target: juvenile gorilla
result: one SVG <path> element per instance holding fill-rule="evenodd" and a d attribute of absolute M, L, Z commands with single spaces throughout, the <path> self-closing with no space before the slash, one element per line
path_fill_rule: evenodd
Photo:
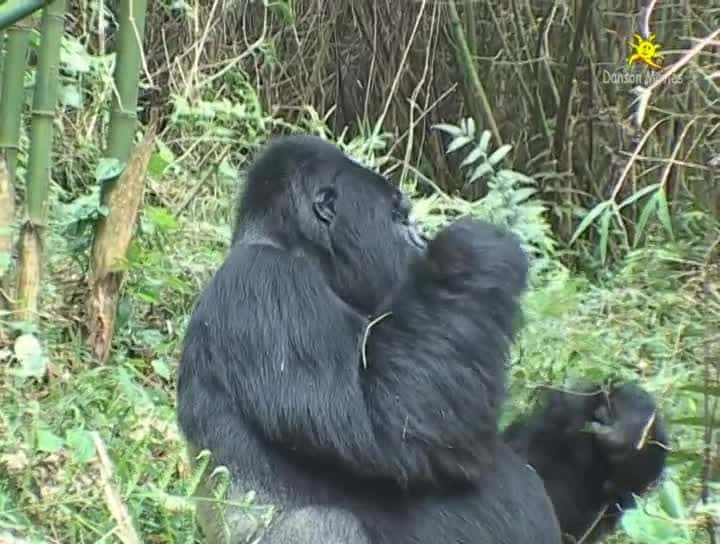
<path fill-rule="evenodd" d="M 231 252 L 200 297 L 187 329 L 178 379 L 178 419 L 192 451 L 211 449 L 214 464 L 228 466 L 233 478 L 233 496 L 255 490 L 258 502 L 277 505 L 281 513 L 266 530 L 253 526 L 242 507 L 214 510 L 206 505 L 199 508 L 201 524 L 210 541 L 236 543 L 259 537 L 262 544 L 517 544 L 559 544 L 562 534 L 550 498 L 566 509 L 564 498 L 579 481 L 573 467 L 563 473 L 528 467 L 556 446 L 530 439 L 541 425 L 531 417 L 522 429 L 532 446 L 518 454 L 504 443 L 497 426 L 505 389 L 505 365 L 519 316 L 518 297 L 525 288 L 529 263 L 514 236 L 488 224 L 461 219 L 427 242 L 409 221 L 409 203 L 386 179 L 351 160 L 332 145 L 313 137 L 289 137 L 276 140 L 251 166 L 238 211 Z M 576 462 L 605 463 L 592 442 L 590 457 L 580 456 Z M 221 517 L 230 525 L 227 533 L 221 530 Z M 535 469 L 547 480 L 550 497 Z"/>
<path fill-rule="evenodd" d="M 255 490 L 259 501 L 279 506 L 283 513 L 262 538 L 262 544 L 559 543 L 560 533 L 550 501 L 538 476 L 499 439 L 498 420 L 505 389 L 505 365 L 518 312 L 517 297 L 525 287 L 528 262 L 515 237 L 490 225 L 461 219 L 428 243 L 409 221 L 409 203 L 387 180 L 346 157 L 335 147 L 314 137 L 290 137 L 277 140 L 258 158 L 249 171 L 229 255 L 199 299 L 188 326 L 178 378 L 178 415 L 181 428 L 193 449 L 209 448 L 215 462 L 230 468 L 237 492 Z M 234 543 L 242 540 L 247 527 L 241 509 L 226 511 Z M 221 538 L 209 513 L 203 527 L 215 540 Z"/>
<path fill-rule="evenodd" d="M 556 510 L 562 530 L 575 540 L 587 543 L 599 541 L 614 529 L 625 510 L 635 507 L 634 495 L 640 495 L 659 478 L 665 465 L 668 446 L 668 436 L 654 401 L 649 394 L 635 384 L 630 383 L 613 387 L 608 393 L 595 386 L 585 386 L 574 392 L 551 391 L 528 419 L 515 422 L 506 429 L 503 437 L 515 451 L 526 459 L 542 478 Z"/>

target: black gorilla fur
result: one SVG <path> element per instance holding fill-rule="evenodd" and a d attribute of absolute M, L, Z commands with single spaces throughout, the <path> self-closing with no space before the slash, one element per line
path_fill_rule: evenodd
<path fill-rule="evenodd" d="M 238 209 L 231 251 L 198 301 L 187 330 L 178 379 L 178 419 L 192 450 L 211 449 L 214 463 L 227 466 L 233 477 L 233 494 L 255 490 L 259 501 L 277 505 L 282 513 L 263 534 L 262 544 L 519 543 L 558 544 L 561 532 L 550 500 L 538 475 L 502 441 L 497 425 L 505 390 L 505 365 L 519 315 L 517 298 L 525 288 L 528 266 L 526 257 L 513 235 L 488 224 L 462 219 L 445 228 L 428 244 L 408 220 L 409 203 L 386 179 L 349 159 L 337 148 L 317 138 L 296 136 L 278 139 L 252 164 Z M 238 507 L 217 515 L 200 512 L 201 524 L 212 540 L 242 542 L 254 530 Z M 220 515 L 224 515 L 230 530 L 224 537 L 218 527 Z"/>
<path fill-rule="evenodd" d="M 556 510 L 562 530 L 575 540 L 587 543 L 598 541 L 614 529 L 624 511 L 635 506 L 635 495 L 640 495 L 659 478 L 665 465 L 668 446 L 668 437 L 654 401 L 650 395 L 634 383 L 611 387 L 607 392 L 589 385 L 572 392 L 551 391 L 527 420 L 520 420 L 510 425 L 504 433 L 505 440 L 536 469 L 542 478 Z"/>

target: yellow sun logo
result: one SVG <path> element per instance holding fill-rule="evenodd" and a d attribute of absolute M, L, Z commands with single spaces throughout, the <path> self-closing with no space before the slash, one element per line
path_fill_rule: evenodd
<path fill-rule="evenodd" d="M 635 42 L 628 42 L 634 52 L 630 57 L 628 61 L 628 67 L 632 66 L 635 62 L 642 62 L 651 67 L 657 69 L 661 69 L 662 54 L 658 52 L 661 47 L 659 44 L 654 43 L 655 38 L 655 34 L 651 34 L 647 39 L 642 38 L 639 34 L 634 34 Z"/>

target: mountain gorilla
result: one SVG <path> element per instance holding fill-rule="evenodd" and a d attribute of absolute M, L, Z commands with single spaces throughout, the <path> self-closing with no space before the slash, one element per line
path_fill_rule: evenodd
<path fill-rule="evenodd" d="M 562 530 L 579 543 L 597 542 L 613 530 L 626 509 L 635 507 L 635 495 L 641 495 L 663 472 L 667 454 L 668 436 L 653 398 L 637 385 L 630 383 L 615 386 L 605 393 L 600 387 L 587 385 L 574 392 L 551 391 L 527 419 L 520 419 L 509 426 L 503 434 L 504 440 L 538 472 L 554 505 Z"/>
<path fill-rule="evenodd" d="M 526 286 L 528 262 L 517 240 L 509 233 L 485 223 L 461 218 L 428 242 L 409 220 L 410 203 L 387 180 L 346 157 L 339 149 L 317 138 L 297 136 L 276 140 L 251 166 L 239 205 L 231 252 L 199 299 L 188 326 L 178 376 L 178 419 L 191 450 L 210 449 L 215 465 L 226 465 L 232 477 L 231 497 L 253 490 L 259 502 L 277 505 L 281 514 L 266 528 L 253 525 L 244 506 L 214 508 L 202 501 L 198 515 L 208 539 L 215 542 L 242 542 L 258 537 L 263 544 L 559 543 L 561 534 L 553 506 L 537 473 L 502 441 L 497 422 L 504 398 L 507 360 L 519 315 L 518 298 Z"/>

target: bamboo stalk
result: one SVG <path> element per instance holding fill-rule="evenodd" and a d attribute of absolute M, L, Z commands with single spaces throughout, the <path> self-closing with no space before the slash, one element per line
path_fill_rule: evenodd
<path fill-rule="evenodd" d="M 4 52 L 5 50 L 5 42 L 6 34 L 4 30 L 0 30 L 0 101 L 2 96 L 2 90 L 3 72 L 5 56 Z"/>
<path fill-rule="evenodd" d="M 10 28 L 7 32 L 7 45 L 3 68 L 2 89 L 0 93 L 0 156 L 4 156 L 6 161 L 11 183 L 14 182 L 20 133 L 22 109 L 24 104 L 24 76 L 26 68 L 26 61 L 31 29 L 29 24 L 19 24 Z"/>
<path fill-rule="evenodd" d="M 114 78 L 117 91 L 113 96 L 106 155 L 124 162 L 128 160 L 132 146 L 136 128 L 137 116 L 136 112 L 139 90 L 139 78 L 142 56 L 142 38 L 144 34 L 146 7 L 146 0 L 121 0 L 118 20 L 119 24 L 117 54 Z"/>
<path fill-rule="evenodd" d="M 9 0 L 0 5 L 0 30 L 7 28 L 36 11 L 42 8 L 49 3 L 48 0 Z"/>
<path fill-rule="evenodd" d="M 35 81 L 27 177 L 26 202 L 26 216 L 22 229 L 20 244 L 17 291 L 17 307 L 19 320 L 32 320 L 36 317 L 41 274 L 43 233 L 47 223 L 48 200 L 53 134 L 53 123 L 58 91 L 60 46 L 64 28 L 65 0 L 55 0 L 43 10 L 41 22 L 41 37 Z"/>
<path fill-rule="evenodd" d="M 502 139 L 496 122 L 484 87 L 474 64 L 471 52 L 469 48 L 462 23 L 456 5 L 455 0 L 448 0 L 448 4 L 450 23 L 450 27 L 455 43 L 455 47 L 458 64 L 467 76 L 471 95 L 474 99 L 479 101 L 482 110 L 486 119 L 486 123 L 482 123 L 480 119 L 475 119 L 477 126 L 480 127 L 486 125 L 490 129 L 495 141 L 498 146 L 502 146 Z"/>
<path fill-rule="evenodd" d="M 10 268 L 14 243 L 15 210 L 15 181 L 24 96 L 24 82 L 30 33 L 30 21 L 24 21 L 10 28 L 6 34 L 6 49 L 3 59 L 2 78 L 0 82 L 0 286 L 2 294 L 0 298 L 0 306 L 6 309 L 12 307 L 12 296 Z"/>
<path fill-rule="evenodd" d="M 108 215 L 100 219 L 96 227 L 91 264 L 91 291 L 88 303 L 88 341 L 91 352 L 96 359 L 102 362 L 107 360 L 111 344 L 117 303 L 124 276 L 124 264 L 132 237 L 135 223 L 142 200 L 148 163 L 154 146 L 155 121 L 148 127 L 144 139 L 130 158 L 137 122 L 136 114 L 146 10 L 146 0 L 120 0 L 117 58 L 114 79 L 117 92 L 113 97 L 106 154 L 110 158 L 116 159 L 127 166 L 118 179 L 103 181 L 100 198 L 109 211 Z"/>

